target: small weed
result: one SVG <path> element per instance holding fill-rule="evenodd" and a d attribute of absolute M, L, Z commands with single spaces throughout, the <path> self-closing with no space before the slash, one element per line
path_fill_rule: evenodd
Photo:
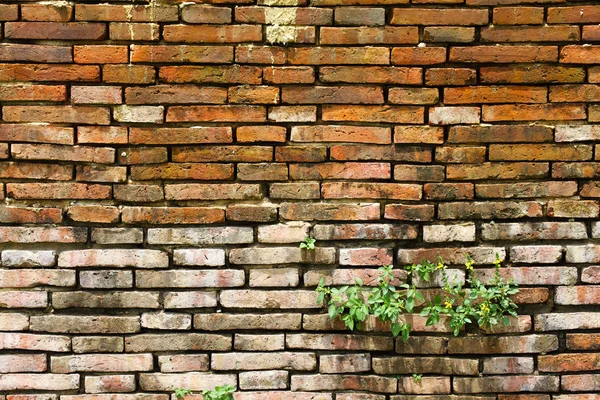
<path fill-rule="evenodd" d="M 315 250 L 315 247 L 316 239 L 309 237 L 307 237 L 300 245 L 300 249 L 313 250 Z"/>
<path fill-rule="evenodd" d="M 183 399 L 185 396 L 193 394 L 191 390 L 187 389 L 180 388 L 176 388 L 174 392 L 175 395 L 177 399 Z"/>

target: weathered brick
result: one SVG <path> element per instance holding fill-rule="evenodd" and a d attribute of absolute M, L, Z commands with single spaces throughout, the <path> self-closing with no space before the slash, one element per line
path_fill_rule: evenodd
<path fill-rule="evenodd" d="M 293 375 L 291 379 L 291 387 L 292 391 L 326 391 L 349 390 L 361 390 L 362 388 L 369 387 L 370 391 L 382 393 L 396 393 L 397 382 L 395 378 L 384 377 L 373 375 L 323 375 Z"/>
<path fill-rule="evenodd" d="M 141 352 L 164 351 L 196 350 L 209 351 L 222 351 L 231 350 L 231 335 L 187 333 L 179 333 L 177 334 L 145 334 L 130 336 L 125 339 L 125 348 L 127 352 L 132 352 L 137 353 Z M 141 382 L 144 382 L 142 377 Z"/>
<path fill-rule="evenodd" d="M 551 335 L 529 335 L 525 336 L 497 337 L 471 338 L 450 338 L 448 346 L 448 354 L 500 354 L 515 353 L 519 354 L 534 353 L 545 353 L 554 351 L 558 349 L 558 340 L 557 336 Z"/>
<path fill-rule="evenodd" d="M 284 334 L 255 335 L 251 334 L 235 334 L 235 350 L 258 351 L 266 351 L 283 350 L 285 346 Z"/>
<path fill-rule="evenodd" d="M 485 224 L 482 227 L 482 238 L 485 240 L 548 240 L 571 239 L 583 239 L 587 238 L 587 233 L 585 227 L 582 223 L 572 222 L 530 222 L 526 223 L 507 223 Z M 569 261 L 569 254 L 566 259 Z M 572 252 L 577 250 L 573 248 Z"/>
<path fill-rule="evenodd" d="M 329 355 L 323 355 L 319 357 L 319 372 L 324 374 L 331 373 L 345 373 L 368 372 L 371 368 L 371 357 L 369 353 L 359 353 L 361 354 Z"/>
<path fill-rule="evenodd" d="M 22 269 L 14 269 L 10 270 L 0 270 L 0 288 L 22 288 L 42 286 L 49 286 L 64 287 L 75 286 L 75 271 L 61 270 L 44 270 Z"/>
<path fill-rule="evenodd" d="M 168 292 L 164 294 L 164 309 L 178 309 L 201 308 L 208 308 L 217 306 L 216 292 L 192 291 L 187 291 L 183 292 Z"/>
<path fill-rule="evenodd" d="M 153 367 L 153 359 L 151 354 L 127 355 L 106 354 L 108 355 L 99 354 L 89 355 L 85 355 L 63 356 L 51 357 L 51 372 L 56 373 L 89 372 L 118 372 L 141 371 L 150 371 Z"/>
<path fill-rule="evenodd" d="M 156 250 L 132 249 L 91 249 L 89 250 L 77 250 L 60 252 L 58 260 L 58 266 L 63 267 L 104 267 L 109 266 L 125 268 L 125 267 L 146 268 L 164 268 L 168 267 L 168 257 L 166 253 Z"/>
<path fill-rule="evenodd" d="M 24 333 L 0 333 L 0 348 L 8 350 L 23 350 L 40 351 L 63 352 L 69 352 L 71 348 L 71 339 L 66 336 L 44 335 L 40 335 Z"/>
<path fill-rule="evenodd" d="M 457 393 L 476 393 L 499 392 L 538 392 L 542 391 L 549 392 L 557 392 L 559 389 L 559 377 L 555 376 L 517 375 L 515 376 L 494 376 L 473 378 L 456 378 L 453 383 L 454 389 Z"/>
<path fill-rule="evenodd" d="M 331 208 L 327 203 L 282 203 L 280 207 L 280 216 L 287 220 L 375 220 L 379 219 L 380 209 L 380 205 L 376 203 L 348 204 L 341 205 L 335 208 Z"/>
<path fill-rule="evenodd" d="M 223 386 L 228 384 L 236 386 L 236 375 L 222 374 L 215 374 L 196 372 L 190 372 L 188 373 L 175 374 L 161 373 L 142 373 L 139 377 L 139 384 L 141 389 L 147 391 L 170 391 L 178 387 L 184 387 L 194 391 L 213 390 L 215 386 Z"/>
<path fill-rule="evenodd" d="M 570 313 L 540 314 L 534 317 L 534 323 L 535 331 L 557 331 L 564 330 L 587 329 L 596 329 L 600 324 L 600 315 L 592 312 L 574 312 Z"/>
<path fill-rule="evenodd" d="M 130 271 L 108 270 L 104 270 L 100 271 L 81 271 L 79 274 L 79 282 L 82 288 L 102 289 L 123 288 L 129 288 L 133 287 L 133 273 Z"/>
<path fill-rule="evenodd" d="M 249 372 L 243 372 L 239 374 L 239 385 L 241 389 L 286 389 L 288 385 L 289 372 L 285 371 L 251 371 Z"/>
<path fill-rule="evenodd" d="M 256 352 L 252 353 L 229 353 L 213 354 L 211 362 L 211 369 L 216 371 L 223 370 L 261 370 L 280 369 L 302 371 L 308 371 L 316 369 L 316 355 L 313 353 L 297 353 L 293 352 L 279 353 L 265 353 Z"/>
<path fill-rule="evenodd" d="M 317 296 L 315 292 L 303 290 L 290 291 L 282 290 L 269 291 L 253 290 L 223 290 L 220 296 L 220 302 L 223 307 L 230 308 L 257 308 L 280 309 L 302 309 L 319 308 L 322 306 L 316 303 Z"/>
<path fill-rule="evenodd" d="M 261 314 L 236 314 L 216 313 L 214 314 L 196 314 L 194 317 L 194 328 L 197 329 L 212 331 L 219 330 L 300 330 L 302 314 L 283 314 L 279 313 Z"/>
<path fill-rule="evenodd" d="M 208 355 L 204 354 L 197 354 L 199 355 L 191 354 L 190 355 L 184 354 L 174 355 L 159 356 L 158 362 L 161 372 L 177 372 L 200 371 L 207 371 L 209 368 L 209 360 Z"/>
<path fill-rule="evenodd" d="M 98 393 L 113 392 L 117 393 L 124 392 L 131 392 L 135 391 L 136 384 L 135 383 L 135 375 L 107 375 L 103 376 L 85 376 L 85 385 L 86 393 Z"/>
<path fill-rule="evenodd" d="M 31 374 L 23 373 L 21 374 L 4 374 L 0 380 L 0 390 L 5 391 L 17 391 L 28 390 L 32 391 L 41 390 L 49 390 L 60 391 L 75 390 L 79 389 L 80 374 L 52 374 L 48 373 L 40 374 Z"/>
<path fill-rule="evenodd" d="M 454 358 L 434 357 L 373 357 L 372 361 L 373 367 L 373 371 L 378 374 L 399 374 L 422 373 L 429 373 L 447 375 L 478 375 L 478 370 L 479 360 L 475 359 L 458 359 Z"/>
<path fill-rule="evenodd" d="M 244 271 L 240 270 L 203 270 L 199 271 L 193 270 L 178 270 L 169 271 L 136 271 L 136 286 L 140 288 L 181 287 L 195 288 L 196 287 L 230 287 L 243 286 L 244 282 Z"/>
<path fill-rule="evenodd" d="M 209 244 L 231 244 L 252 243 L 253 239 L 253 232 L 252 228 L 240 227 L 217 227 L 213 228 L 158 228 L 148 229 L 148 243 L 164 244 L 168 243 L 173 244 L 186 244 L 190 245 Z"/>
<path fill-rule="evenodd" d="M 76 337 L 73 337 L 72 341 L 73 353 L 121 353 L 124 349 L 124 342 L 122 337 L 106 336 L 80 336 Z"/>

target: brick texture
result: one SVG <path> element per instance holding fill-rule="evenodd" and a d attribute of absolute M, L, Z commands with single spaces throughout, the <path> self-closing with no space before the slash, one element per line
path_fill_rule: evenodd
<path fill-rule="evenodd" d="M 600 386 L 600 131 L 600 5 L 594 0 L 99 0 L 74 1 L 0 0 L 0 273 L 0 400 L 167 400 L 177 386 L 195 391 L 190 400 L 201 400 L 200 391 L 229 383 L 239 388 L 238 400 L 599 400 Z M 520 284 L 519 315 L 509 327 L 466 331 L 454 338 L 446 325 L 427 327 L 423 318 L 410 315 L 415 333 L 406 344 L 392 336 L 370 320 L 364 332 L 349 332 L 317 305 L 314 289 L 322 277 L 329 285 L 351 285 L 356 277 L 373 287 L 380 264 L 396 264 L 398 283 L 409 279 L 402 265 L 442 256 L 460 278 L 467 252 L 474 256 L 476 277 L 490 280 L 495 252 L 506 262 L 502 274 Z M 315 251 L 301 250 L 298 245 L 309 235 L 317 239 Z M 434 294 L 439 282 L 418 284 Z M 419 382 L 411 374 L 425 374 Z"/>

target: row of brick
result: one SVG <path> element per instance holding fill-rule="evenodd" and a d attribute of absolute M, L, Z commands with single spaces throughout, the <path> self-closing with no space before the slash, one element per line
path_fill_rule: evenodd
<path fill-rule="evenodd" d="M 584 240 L 589 238 L 586 225 L 581 222 L 528 222 L 500 223 L 482 223 L 480 237 L 487 241 L 512 240 L 528 241 L 541 240 Z M 254 243 L 254 231 L 252 227 L 232 227 L 154 228 L 148 228 L 146 240 L 150 245 L 221 245 Z M 314 233 L 317 240 L 416 240 L 419 234 L 418 226 L 402 224 L 371 224 L 348 224 L 317 226 Z M 83 227 L 61 227 L 33 226 L 29 227 L 5 226 L 0 228 L 0 235 L 2 243 L 87 243 L 88 228 Z M 408 263 L 437 258 L 436 252 L 450 263 L 463 264 L 465 251 L 474 251 L 483 263 L 493 263 L 493 257 L 486 251 L 479 252 L 476 247 L 466 250 L 451 248 L 417 249 L 404 249 L 401 254 L 410 254 L 414 252 L 415 256 L 405 256 L 402 260 Z M 474 225 L 469 223 L 458 225 L 437 225 L 424 228 L 424 234 L 429 238 L 428 243 L 449 242 L 471 242 Z M 259 228 L 260 243 L 297 243 L 306 230 L 306 226 L 291 224 Z M 92 241 L 105 244 L 130 243 L 139 243 L 142 233 L 133 229 L 118 229 L 92 230 Z M 596 246 L 583 244 L 567 246 L 569 258 L 574 263 L 596 262 Z M 260 259 L 260 251 L 268 252 L 269 248 L 257 248 L 251 251 L 256 253 L 255 258 Z M 598 238 L 598 222 L 593 227 L 591 238 Z M 344 203 L 346 208 L 342 207 L 342 212 L 357 212 L 360 208 L 350 208 Z M 588 256 L 580 256 L 580 249 L 590 248 Z M 302 253 L 308 263 L 315 254 L 309 253 Z M 295 251 L 281 253 L 283 260 Z M 291 238 L 285 238 L 282 234 L 290 234 Z"/>
<path fill-rule="evenodd" d="M 363 26 L 386 24 L 385 7 L 352 7 L 361 4 L 357 1 L 344 7 L 326 8 L 294 7 L 302 4 L 286 4 L 282 1 L 278 4 L 271 4 L 267 1 L 259 1 L 257 6 L 215 6 L 204 4 L 159 5 L 83 4 L 22 4 L 19 9 L 17 4 L 4 4 L 0 10 L 0 21 L 48 21 L 67 22 L 72 20 L 83 21 L 160 22 L 175 22 L 179 20 L 189 23 L 212 24 L 229 24 L 233 22 L 269 23 L 275 13 L 271 6 L 286 6 L 285 10 L 296 12 L 296 23 L 300 25 L 353 25 Z M 550 24 L 571 24 L 596 23 L 600 22 L 600 7 L 588 5 L 581 6 L 552 6 L 547 8 L 548 18 L 544 19 L 544 7 L 493 7 L 493 18 L 490 22 L 486 8 L 459 8 L 443 9 L 410 7 L 412 8 L 392 8 L 392 16 L 390 24 L 449 25 L 522 25 L 541 24 L 545 21 Z M 312 1 L 311 6 L 341 6 L 340 1 L 324 0 Z M 480 0 L 469 0 L 466 5 L 484 6 L 502 5 L 501 1 L 496 0 L 496 4 L 485 4 Z M 397 5 L 409 3 L 396 0 L 392 3 L 382 2 L 381 5 Z M 527 3 L 536 3 L 533 1 L 512 1 L 512 4 Z M 235 4 L 254 2 L 253 1 L 231 2 Z M 436 1 L 416 1 L 425 4 Z M 561 1 L 550 1 L 549 3 L 561 3 Z M 371 1 L 364 4 L 379 4 Z"/>
<path fill-rule="evenodd" d="M 302 102 L 320 104 L 324 102 L 317 96 L 332 96 L 331 103 L 361 103 L 382 104 L 387 92 L 387 103 L 412 105 L 401 107 L 349 106 L 321 105 L 321 121 L 369 121 L 387 123 L 424 123 L 426 105 L 436 105 L 440 100 L 440 92 L 446 105 L 461 104 L 489 104 L 498 103 L 547 104 L 547 98 L 554 103 L 577 103 L 587 101 L 597 101 L 600 97 L 600 91 L 596 85 L 587 84 L 575 85 L 529 86 L 515 86 L 509 85 L 445 87 L 441 93 L 438 88 L 422 87 L 390 87 L 384 92 L 379 87 L 319 86 L 310 91 L 305 87 L 285 87 L 281 89 L 275 86 L 248 85 L 225 87 L 216 86 L 172 85 L 167 84 L 143 87 L 97 86 L 84 86 L 74 85 L 70 87 L 70 99 L 73 104 L 119 105 L 112 108 L 114 119 L 118 122 L 152 122 L 148 121 L 130 121 L 125 118 L 129 113 L 155 110 L 157 106 L 123 106 L 123 89 L 126 103 L 135 105 L 160 104 L 278 104 L 282 99 L 284 103 L 299 103 L 298 94 L 305 93 L 312 101 L 303 98 Z M 353 74 L 367 73 L 386 74 L 379 83 L 422 84 L 422 68 L 377 67 L 373 70 L 360 67 L 321 67 L 320 78 L 326 82 L 351 82 Z M 63 102 L 68 100 L 66 85 L 4 84 L 0 90 L 0 100 L 22 102 L 26 101 Z M 446 85 L 463 85 L 475 83 L 477 70 L 471 69 L 430 68 L 425 71 L 425 82 L 427 86 Z M 276 123 L 317 122 L 317 106 L 275 106 L 268 108 L 268 120 Z M 444 124 L 434 122 L 445 107 L 430 108 L 431 124 Z M 7 118 L 11 120 L 20 109 L 13 106 L 5 109 L 9 114 Z M 65 108 L 61 110 L 84 113 L 90 109 L 83 107 Z M 133 133 L 140 135 L 150 128 L 134 128 Z M 346 107 L 357 112 L 352 120 Z M 366 111 L 382 114 L 367 118 Z M 575 129 L 581 126 L 562 126 L 558 129 Z M 61 108 L 39 108 L 50 112 Z M 347 98 L 353 93 L 360 97 L 356 99 Z M 399 114 L 391 116 L 391 112 Z"/>

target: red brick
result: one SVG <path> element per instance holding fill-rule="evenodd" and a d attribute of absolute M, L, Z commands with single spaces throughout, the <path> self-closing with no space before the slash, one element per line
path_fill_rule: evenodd
<path fill-rule="evenodd" d="M 199 122 L 203 121 L 210 122 L 262 122 L 266 121 L 266 108 L 259 106 L 224 105 L 222 106 L 178 106 L 169 107 L 166 118 L 166 122 Z"/>
<path fill-rule="evenodd" d="M 476 73 L 477 71 L 473 69 L 461 68 L 431 68 L 426 70 L 425 75 L 425 83 L 429 86 L 452 86 L 471 85 L 476 83 L 477 79 Z"/>
<path fill-rule="evenodd" d="M 585 77 L 585 69 L 577 67 L 568 67 L 548 65 L 534 64 L 526 66 L 484 67 L 480 67 L 480 82 L 485 83 L 507 83 L 511 84 L 520 83 L 576 83 L 583 82 Z"/>
<path fill-rule="evenodd" d="M 343 121 L 391 123 L 411 123 L 415 124 L 424 122 L 424 108 L 420 107 L 400 106 L 358 106 L 346 105 L 342 106 L 330 105 L 322 105 L 322 121 Z"/>
<path fill-rule="evenodd" d="M 324 82 L 362 83 L 377 83 L 400 84 L 422 84 L 422 68 L 389 67 L 365 66 L 337 66 L 335 67 L 320 67 L 319 72 L 320 80 Z"/>
<path fill-rule="evenodd" d="M 143 21 L 160 21 L 164 22 L 171 21 L 177 21 L 178 13 L 177 7 L 173 6 L 137 5 L 132 6 L 101 4 L 80 4 L 76 6 L 75 17 L 77 20 L 98 21 L 132 21 L 136 22 Z"/>
<path fill-rule="evenodd" d="M 283 103 L 294 104 L 382 104 L 384 101 L 382 88 L 370 86 L 314 86 L 310 87 L 300 86 L 298 87 L 284 87 L 281 94 Z"/>
<path fill-rule="evenodd" d="M 71 48 L 67 46 L 48 46 L 28 44 L 3 44 L 0 48 L 0 61 L 25 61 L 45 63 L 69 63 L 73 61 L 73 58 Z"/>
<path fill-rule="evenodd" d="M 84 46 L 74 46 L 74 61 L 79 64 L 109 64 L 126 63 L 129 61 L 128 46 L 90 45 L 86 45 Z"/>
<path fill-rule="evenodd" d="M 249 86 L 246 85 L 242 86 L 228 87 L 228 99 L 229 103 L 250 104 L 275 104 L 279 103 L 279 88 L 271 86 Z"/>
<path fill-rule="evenodd" d="M 389 64 L 390 60 L 389 49 L 380 47 L 326 47 L 296 48 L 294 47 L 289 49 L 288 58 L 288 62 L 293 65 L 295 64 L 310 65 L 337 64 Z"/>
<path fill-rule="evenodd" d="M 26 39 L 49 40 L 98 40 L 105 39 L 107 35 L 105 24 L 95 23 L 67 22 L 63 23 L 55 22 L 7 22 L 5 25 L 5 37 L 13 39 Z"/>
<path fill-rule="evenodd" d="M 126 144 L 128 140 L 128 131 L 126 127 L 114 126 L 79 126 L 77 129 L 77 143 L 90 143 L 99 144 L 103 143 L 116 144 Z"/>
<path fill-rule="evenodd" d="M 13 21 L 18 20 L 19 10 L 18 4 L 4 4 L 0 6 L 0 21 Z"/>
<path fill-rule="evenodd" d="M 110 111 L 106 108 L 78 106 L 4 106 L 2 110 L 3 112 L 3 120 L 11 122 L 49 122 L 66 123 L 107 125 L 110 123 Z"/>
<path fill-rule="evenodd" d="M 459 27 L 425 27 L 424 32 L 424 42 L 441 43 L 464 43 L 473 42 L 475 39 L 475 28 Z"/>
<path fill-rule="evenodd" d="M 451 143 L 494 143 L 529 142 L 549 142 L 553 141 L 553 132 L 550 127 L 540 126 L 518 125 L 491 125 L 489 126 L 458 126 L 450 128 L 448 141 Z"/>
<path fill-rule="evenodd" d="M 232 19 L 232 10 L 226 7 L 216 7 L 204 5 L 197 5 L 193 4 L 191 5 L 187 5 L 182 8 L 182 20 L 189 23 L 210 24 L 224 24 L 231 23 Z"/>
<path fill-rule="evenodd" d="M 236 129 L 236 138 L 237 142 L 248 142 L 252 143 L 257 142 L 285 142 L 287 131 L 285 127 L 273 126 L 241 126 Z"/>
<path fill-rule="evenodd" d="M 71 220 L 79 222 L 96 223 L 114 223 L 118 222 L 120 213 L 118 208 L 109 206 L 73 206 L 68 208 L 68 215 Z"/>
<path fill-rule="evenodd" d="M 312 83 L 315 79 L 315 74 L 312 67 L 296 66 L 298 67 L 266 67 L 263 71 L 263 78 L 266 83 L 276 84 L 293 83 Z"/>
<path fill-rule="evenodd" d="M 494 8 L 493 13 L 493 23 L 496 25 L 535 25 L 542 24 L 544 20 L 544 9 L 540 7 L 530 7 L 519 6 L 515 7 L 504 7 Z"/>
<path fill-rule="evenodd" d="M 256 42 L 262 41 L 262 30 L 260 25 L 224 25 L 218 26 L 204 25 L 200 26 L 180 25 L 166 25 L 163 29 L 163 37 L 166 42 L 203 43 L 233 43 Z"/>
<path fill-rule="evenodd" d="M 573 6 L 569 7 L 552 7 L 548 8 L 548 23 L 556 23 L 560 24 L 567 23 L 600 23 L 600 7 L 596 6 Z"/>
<path fill-rule="evenodd" d="M 390 165 L 387 163 L 322 163 L 316 164 L 290 164 L 290 179 L 297 180 L 312 180 L 335 179 L 391 179 L 391 173 Z"/>
<path fill-rule="evenodd" d="M 469 86 L 471 87 L 451 88 L 444 88 L 444 102 L 447 104 L 510 103 L 546 103 L 547 89 L 542 87 L 528 86 Z"/>
<path fill-rule="evenodd" d="M 577 120 L 586 119 L 586 107 L 583 105 L 565 105 L 547 104 L 537 105 L 520 104 L 516 105 L 503 105 L 483 106 L 482 111 L 482 119 L 485 121 L 519 121 L 542 120 L 551 120 L 555 121 L 562 120 Z"/>
<path fill-rule="evenodd" d="M 227 46 L 205 46 L 183 45 L 134 45 L 131 50 L 131 62 L 138 62 L 169 63 L 229 63 L 233 61 L 233 47 Z"/>
<path fill-rule="evenodd" d="M 125 99 L 128 104 L 162 104 L 169 103 L 176 104 L 187 103 L 214 104 L 225 103 L 227 98 L 227 91 L 225 88 L 213 87 L 199 87 L 192 85 L 156 85 L 149 87 L 130 87 L 125 89 Z"/>
<path fill-rule="evenodd" d="M 73 128 L 53 126 L 21 125 L 13 124 L 2 124 L 0 127 L 0 141 L 5 142 L 20 142 L 43 143 L 66 144 L 74 144 L 74 139 Z"/>
<path fill-rule="evenodd" d="M 392 64 L 405 65 L 431 65 L 444 63 L 446 60 L 446 49 L 443 47 L 396 47 L 392 49 L 391 58 Z"/>
<path fill-rule="evenodd" d="M 377 143 L 382 144 L 391 143 L 391 134 L 390 129 L 377 127 L 344 126 L 332 125 L 325 126 L 303 126 L 293 127 L 291 131 L 291 142 L 343 142 L 366 143 Z"/>
<path fill-rule="evenodd" d="M 397 8 L 393 9 L 392 20 L 389 22 L 393 25 L 447 25 L 448 21 L 452 21 L 452 25 L 487 25 L 489 17 L 486 9 L 442 9 L 420 8 L 414 7 L 409 9 L 403 8 Z"/>
<path fill-rule="evenodd" d="M 0 81 L 79 81 L 96 82 L 100 80 L 100 71 L 98 66 L 66 65 L 36 64 L 0 64 Z"/>
<path fill-rule="evenodd" d="M 272 147 L 268 146 L 204 146 L 200 147 L 178 147 L 173 149 L 172 156 L 173 161 L 178 162 L 213 162 L 217 161 L 224 162 L 254 162 L 271 161 L 273 156 Z"/>
<path fill-rule="evenodd" d="M 133 144 L 152 144 L 156 145 L 163 144 L 196 144 L 219 143 L 232 143 L 232 129 L 228 127 L 202 127 L 180 128 L 135 128 L 131 127 L 129 134 L 129 142 Z"/>
<path fill-rule="evenodd" d="M 521 26 L 519 27 L 490 27 L 481 29 L 481 42 L 494 42 L 498 43 L 513 42 L 559 42 L 578 41 L 580 37 L 580 28 L 575 26 L 556 26 L 526 27 Z"/>
<path fill-rule="evenodd" d="M 225 218 L 225 213 L 223 209 L 215 208 L 191 207 L 124 207 L 122 211 L 122 219 L 124 224 L 134 224 L 138 223 L 149 224 L 207 224 L 224 222 Z"/>
<path fill-rule="evenodd" d="M 135 164 L 149 164 L 165 162 L 167 161 L 167 149 L 164 147 L 133 147 L 129 148 L 120 148 L 118 154 L 118 160 L 120 164 L 134 165 Z"/>
<path fill-rule="evenodd" d="M 73 12 L 73 6 L 68 4 L 37 4 L 21 4 L 21 16 L 23 20 L 30 21 L 45 21 L 66 22 L 72 19 Z"/>
<path fill-rule="evenodd" d="M 122 91 L 120 87 L 112 86 L 71 86 L 71 102 L 74 104 L 122 104 Z"/>
<path fill-rule="evenodd" d="M 517 45 L 513 46 L 499 45 L 493 46 L 480 46 L 458 47 L 451 47 L 448 60 L 456 62 L 479 63 L 505 63 L 558 61 L 558 47 L 554 46 L 521 46 Z"/>
<path fill-rule="evenodd" d="M 131 23 L 111 22 L 109 25 L 109 38 L 112 40 L 136 40 L 155 41 L 159 40 L 160 34 L 160 28 L 159 24 L 151 23 Z"/>
<path fill-rule="evenodd" d="M 107 199 L 111 197 L 112 191 L 110 186 L 94 184 L 74 183 L 11 183 L 6 185 L 7 196 L 17 199 Z"/>
<path fill-rule="evenodd" d="M 418 35 L 418 29 L 415 27 L 391 27 L 361 27 L 351 28 L 329 27 L 321 27 L 320 32 L 321 44 L 347 44 L 351 45 L 362 44 L 416 44 L 419 42 Z"/>

